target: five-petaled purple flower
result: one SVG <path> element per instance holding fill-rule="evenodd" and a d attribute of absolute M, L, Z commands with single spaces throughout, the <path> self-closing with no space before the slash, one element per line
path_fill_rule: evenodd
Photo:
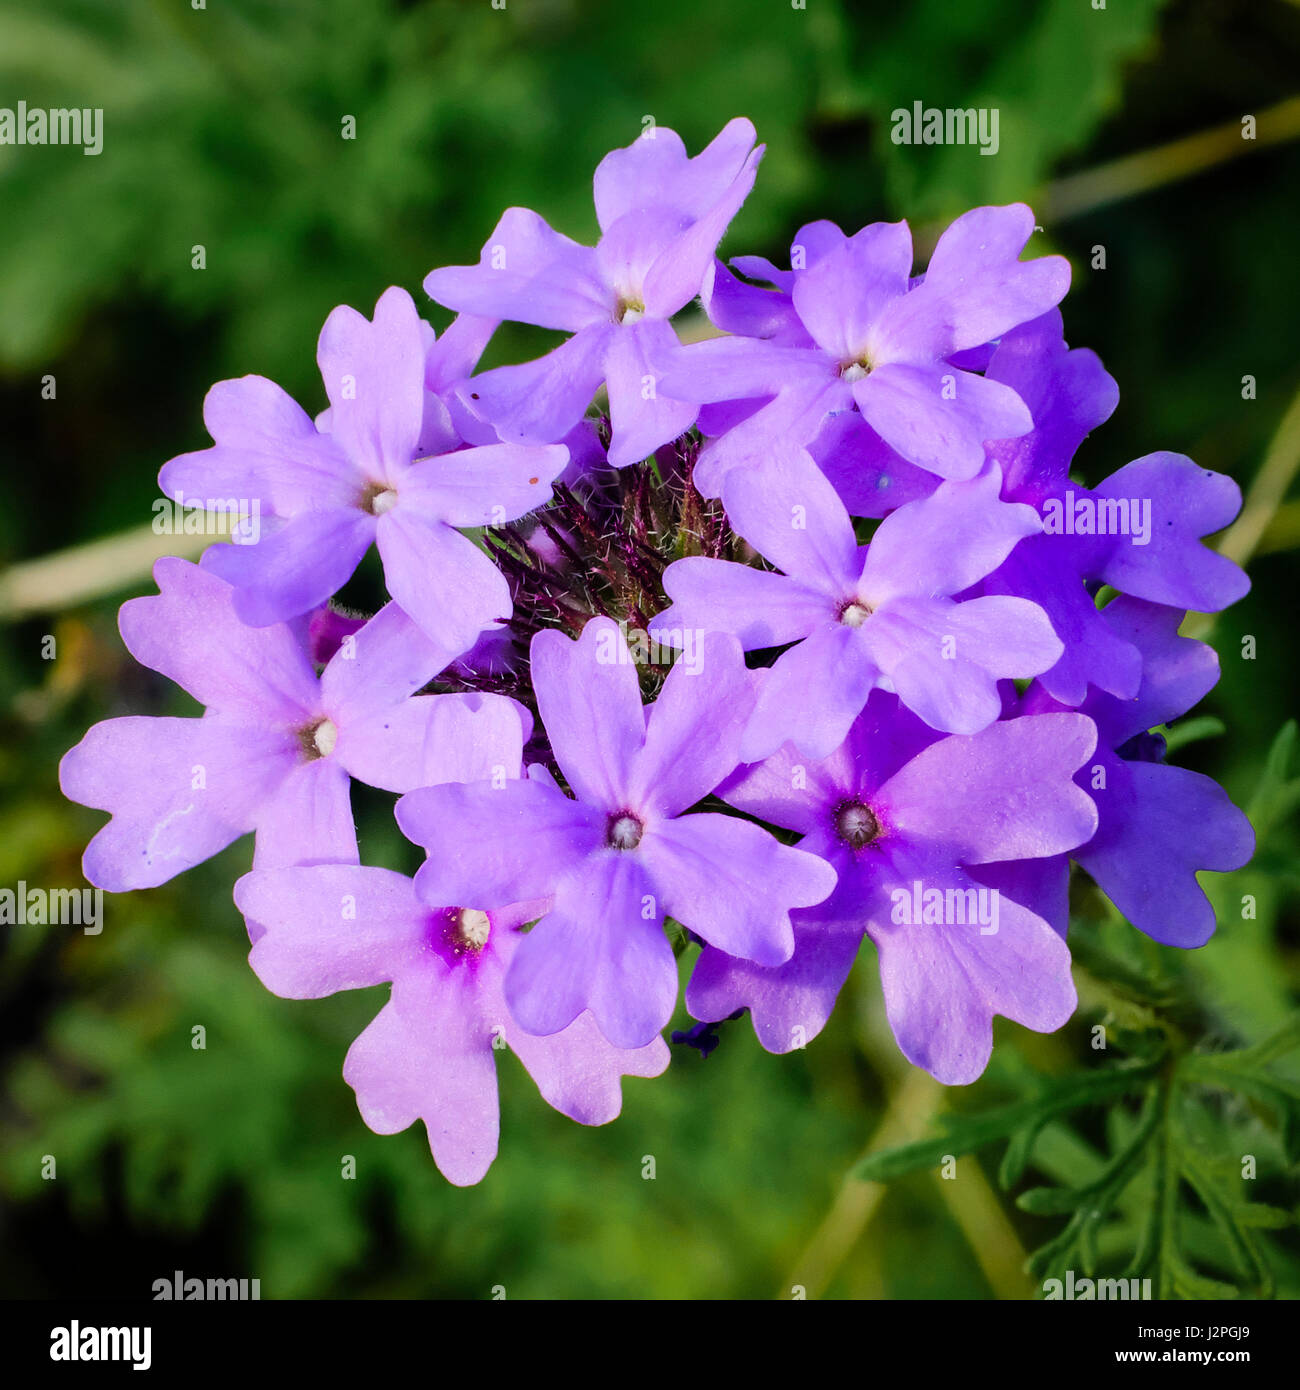
<path fill-rule="evenodd" d="M 796 643 L 780 656 L 763 686 L 740 748 L 745 761 L 759 761 L 790 740 L 811 757 L 824 757 L 842 742 L 873 687 L 889 688 L 936 729 L 972 734 L 995 720 L 1001 711 L 998 678 L 1034 676 L 1050 667 L 1063 650 L 1045 615 L 1032 602 L 1012 596 L 953 600 L 1000 563 L 1018 542 L 1041 528 L 1032 508 L 1000 501 L 997 465 L 969 483 L 944 483 L 930 498 L 906 504 L 883 521 L 863 555 L 844 505 L 805 451 L 788 451 L 768 460 L 762 473 L 737 476 L 728 496 L 732 527 L 784 573 L 708 558 L 685 558 L 670 567 L 663 580 L 674 605 L 656 620 L 667 634 L 694 629 L 731 632 L 747 650 Z"/>
<path fill-rule="evenodd" d="M 455 310 L 523 322 L 573 334 L 565 343 L 536 362 L 489 371 L 460 387 L 461 399 L 492 423 L 502 438 L 538 444 L 561 438 L 580 418 L 600 385 L 607 385 L 613 433 L 608 458 L 618 468 L 640 460 L 691 427 L 696 409 L 659 391 L 656 384 L 678 346 L 669 320 L 700 292 L 720 238 L 752 187 L 763 148 L 754 149 L 755 131 L 748 119 L 732 120 L 703 152 L 690 159 L 679 136 L 664 127 L 649 127 L 627 148 L 610 153 L 595 170 L 595 204 L 602 235 L 595 248 L 584 247 L 550 228 L 538 214 L 519 208 L 508 209 L 484 247 L 478 266 L 436 269 L 425 280 L 425 290 L 436 301 Z"/>
<path fill-rule="evenodd" d="M 346 306 L 333 311 L 321 334 L 317 357 L 331 405 L 322 430 L 275 384 L 256 376 L 216 384 L 205 401 L 205 421 L 216 443 L 211 448 L 172 459 L 160 474 L 160 487 L 171 497 L 252 499 L 281 524 L 254 544 L 214 545 L 203 564 L 235 586 L 237 613 L 255 627 L 291 619 L 327 601 L 348 580 L 371 545 L 377 543 L 389 592 L 432 641 L 454 653 L 466 650 L 488 624 L 511 615 L 509 587 L 491 561 L 456 528 L 492 525 L 515 519 L 550 499 L 550 483 L 568 463 L 567 449 L 557 444 L 533 447 L 496 443 L 419 456 L 423 436 L 437 449 L 452 444 L 451 417 L 441 399 L 425 389 L 429 334 L 407 292 L 393 288 L 379 298 L 373 323 Z"/>
<path fill-rule="evenodd" d="M 530 647 L 533 682 L 545 731 L 572 798 L 540 766 L 531 767 L 528 780 L 433 787 L 411 792 L 398 803 L 398 824 L 429 853 L 416 878 L 425 899 L 491 908 L 547 896 L 555 903 L 521 943 L 506 980 L 506 996 L 522 1026 L 541 1035 L 557 1032 L 588 1008 L 607 1038 L 621 1048 L 643 1046 L 667 1024 L 676 1000 L 678 971 L 663 929 L 665 915 L 730 954 L 771 966 L 785 961 L 794 949 L 789 910 L 824 900 L 834 886 L 835 873 L 825 862 L 783 845 L 761 827 L 714 812 L 686 813 L 734 769 L 753 690 L 736 640 L 720 633 L 707 637 L 697 666 L 675 665 L 652 708 L 643 710 L 633 659 L 616 624 L 596 617 L 574 643 L 553 632 L 538 633 Z"/>

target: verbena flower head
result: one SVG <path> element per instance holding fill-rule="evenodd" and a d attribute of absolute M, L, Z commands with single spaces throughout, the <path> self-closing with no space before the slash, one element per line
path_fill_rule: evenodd
<path fill-rule="evenodd" d="M 1166 763 L 1161 728 L 1196 704 L 1218 677 L 1213 652 L 1177 633 L 1185 610 L 1216 611 L 1247 592 L 1241 569 L 1202 542 L 1238 511 L 1237 485 L 1175 453 L 1150 453 L 1088 487 L 1073 476 L 1079 446 L 1115 409 L 1119 388 L 1092 352 L 1067 346 L 1058 309 L 1070 272 L 1060 256 L 1021 260 L 1035 223 L 1025 206 L 977 208 L 954 221 L 919 276 L 906 223 L 874 223 L 851 237 L 825 220 L 797 232 L 788 271 L 757 255 L 717 262 L 717 243 L 754 184 L 762 149 L 748 120 L 735 119 L 695 158 L 672 131 L 656 128 L 600 162 L 594 183 L 600 242 L 582 247 L 523 208 L 505 212 L 476 265 L 433 270 L 425 289 L 460 316 L 436 336 L 404 289 L 387 290 L 370 320 L 344 306 L 327 319 L 316 355 L 330 405 L 314 419 L 262 377 L 218 383 L 204 405 L 213 447 L 172 459 L 160 480 L 173 501 L 260 504 L 262 538 L 157 565 L 158 596 L 128 601 L 120 622 L 127 648 L 200 702 L 200 718 L 115 718 L 95 726 L 60 766 L 66 795 L 111 814 L 84 856 L 87 878 L 112 891 L 157 885 L 255 831 L 253 867 L 235 886 L 260 978 L 290 998 L 390 983 L 391 999 L 353 1045 L 343 1069 L 368 1124 L 386 1134 L 423 1120 L 437 1164 L 453 1183 L 477 1182 L 497 1152 L 496 1050 L 514 1049 L 552 1106 L 588 1125 L 618 1114 L 621 1076 L 659 1074 L 683 964 L 694 1027 L 675 1034 L 707 1053 L 742 1010 L 770 1052 L 802 1047 L 823 1028 L 866 936 L 874 945 L 888 1018 L 904 1055 L 949 1085 L 973 1081 L 988 1063 L 995 1014 L 1041 1032 L 1062 1027 L 1076 1006 L 1067 938 L 1072 862 L 1156 942 L 1196 947 L 1216 928 L 1196 872 L 1240 867 L 1254 848 L 1249 822 L 1210 779 Z M 360 864 L 350 780 L 396 795 L 396 823 L 425 854 L 404 872 Z M 539 361 L 475 372 L 491 333 L 508 318 L 569 335 Z M 376 543 L 388 597 L 373 616 L 345 611 L 339 593 Z M 698 295 L 722 338 L 682 348 L 670 320 Z"/>

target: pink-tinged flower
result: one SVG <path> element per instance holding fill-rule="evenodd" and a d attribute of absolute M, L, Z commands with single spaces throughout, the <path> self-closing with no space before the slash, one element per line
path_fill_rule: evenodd
<path fill-rule="evenodd" d="M 341 643 L 318 678 L 310 659 L 306 624 L 247 628 L 238 621 L 231 586 L 200 567 L 168 557 L 154 566 L 159 595 L 127 601 L 119 614 L 123 640 L 138 661 L 174 681 L 207 708 L 202 718 L 123 717 L 97 723 L 60 763 L 60 785 L 69 799 L 110 812 L 112 818 L 90 842 L 83 861 L 86 878 L 111 892 L 156 886 L 217 853 L 243 834 L 256 831 L 255 865 L 277 867 L 316 862 L 357 863 L 358 853 L 350 802 L 350 777 L 396 793 L 459 775 L 464 740 L 471 730 L 494 729 L 514 750 L 505 776 L 518 773 L 526 733 L 519 706 L 499 695 L 414 695 L 449 661 L 393 603 Z"/>
<path fill-rule="evenodd" d="M 775 966 L 789 957 L 793 944 L 789 911 L 821 901 L 834 888 L 834 872 L 821 860 L 785 846 L 754 823 L 713 812 L 685 814 L 736 767 L 741 733 L 752 706 L 752 682 L 735 639 L 716 633 L 705 640 L 697 663 L 677 662 L 652 707 L 643 709 L 633 660 L 619 628 L 608 618 L 589 620 L 577 642 L 546 630 L 531 641 L 531 669 L 540 714 L 556 760 L 573 793 L 572 799 L 538 766 L 527 780 L 424 788 L 402 797 L 396 813 L 404 832 L 428 851 L 416 881 L 426 901 L 468 903 L 486 909 L 547 897 L 554 905 L 521 942 L 506 979 L 506 997 L 517 1020 L 530 1032 L 549 1036 L 589 1009 L 604 1035 L 618 1047 L 642 1047 L 668 1023 L 677 995 L 677 967 L 663 928 L 666 915 L 735 956 Z"/>
<path fill-rule="evenodd" d="M 755 130 L 747 119 L 731 121 L 702 153 L 690 159 L 679 136 L 664 127 L 651 128 L 628 147 L 608 154 L 595 172 L 595 206 L 602 234 L 596 248 L 585 247 L 552 230 L 536 212 L 509 208 L 483 248 L 479 265 L 437 269 L 426 278 L 425 290 L 435 301 L 459 311 L 524 322 L 573 334 L 564 344 L 535 362 L 488 371 L 459 387 L 460 400 L 494 426 L 502 439 L 544 444 L 563 438 L 583 414 L 600 384 L 607 384 L 613 432 L 608 461 L 618 468 L 638 461 L 691 427 L 696 407 L 665 396 L 655 385 L 678 341 L 668 320 L 699 293 L 721 236 L 752 187 L 763 147 L 754 148 Z"/>
<path fill-rule="evenodd" d="M 1060 854 L 1088 840 L 1097 828 L 1097 811 L 1072 776 L 1093 750 L 1096 734 L 1090 719 L 1072 713 L 1001 721 L 972 736 L 938 737 L 888 695 L 877 691 L 845 741 L 830 757 L 810 765 L 789 745 L 761 764 L 740 769 L 718 792 L 736 808 L 802 834 L 800 848 L 823 857 L 838 873 L 837 889 L 823 904 L 795 915 L 796 952 L 773 970 L 708 947 L 698 959 L 685 999 L 692 1016 L 713 1022 L 747 1006 L 763 1047 L 779 1052 L 800 1046 L 823 1027 L 866 931 L 877 946 L 887 1015 L 902 1052 L 945 1084 L 967 1084 L 981 1075 L 991 1053 L 991 1018 L 998 1013 L 1038 1032 L 1054 1031 L 1067 1021 L 1076 1004 L 1066 943 L 1047 921 L 1004 895 L 989 900 L 981 866 Z M 980 912 L 979 902 L 996 903 L 996 911 Z M 945 906 L 932 913 L 935 893 Z"/>
<path fill-rule="evenodd" d="M 564 446 L 532 448 L 494 442 L 463 449 L 443 400 L 425 388 L 431 335 L 406 291 L 393 287 L 378 300 L 373 322 L 346 306 L 332 312 L 321 333 L 317 358 L 330 402 L 323 429 L 275 384 L 256 375 L 219 383 L 208 394 L 203 412 L 214 446 L 170 460 L 160 473 L 160 487 L 169 497 L 254 499 L 270 523 L 256 544 L 216 545 L 204 555 L 203 566 L 235 586 L 237 615 L 246 623 L 260 627 L 296 617 L 326 602 L 346 582 L 372 544 L 378 544 L 388 590 L 432 642 L 449 651 L 466 651 L 486 627 L 512 613 L 507 583 L 485 554 L 456 528 L 499 524 L 523 515 L 550 500 L 550 483 L 568 463 Z M 447 451 L 424 457 L 421 446 Z"/>
<path fill-rule="evenodd" d="M 506 1046 L 515 1052 L 550 1105 L 583 1125 L 604 1124 L 619 1115 L 621 1076 L 658 1076 L 668 1064 L 668 1049 L 660 1037 L 635 1050 L 611 1047 L 587 1014 L 550 1037 L 534 1037 L 515 1024 L 502 990 L 506 972 L 525 938 L 519 929 L 543 910 L 545 903 L 490 910 L 429 905 L 408 877 L 382 868 L 333 865 L 253 872 L 236 883 L 235 902 L 258 931 L 249 962 L 267 988 L 286 998 L 318 998 L 345 990 L 392 983 L 391 999 L 354 1042 L 344 1063 L 344 1077 L 355 1090 L 363 1120 L 377 1133 L 392 1134 L 422 1119 L 437 1167 L 458 1186 L 479 1182 L 497 1154 L 499 1118 L 495 1054 Z M 511 750 L 490 736 L 476 743 L 483 775 Z"/>
<path fill-rule="evenodd" d="M 746 650 L 794 644 L 778 657 L 762 688 L 740 749 L 745 761 L 759 761 L 790 739 L 810 757 L 825 757 L 843 741 L 874 687 L 893 689 L 908 707 L 943 732 L 974 733 L 997 718 L 1001 709 L 997 680 L 1035 675 L 1053 665 L 1063 649 L 1041 609 L 1018 597 L 981 597 L 958 602 L 955 597 L 1000 564 L 1023 537 L 1036 533 L 1042 525 L 1031 508 L 999 501 L 1000 474 L 995 466 L 969 482 L 943 483 L 931 497 L 902 506 L 881 523 L 863 556 L 844 505 L 806 452 L 784 450 L 769 458 L 762 472 L 737 474 L 728 489 L 731 526 L 782 572 L 700 557 L 681 559 L 666 570 L 663 584 L 674 604 L 651 627 L 666 634 L 694 630 L 732 633 Z"/>
<path fill-rule="evenodd" d="M 1024 403 L 1011 387 L 978 374 L 959 355 L 979 348 L 1057 304 L 1069 286 L 1069 264 L 1061 257 L 1018 260 L 1035 224 L 1028 206 L 978 208 L 957 219 L 940 238 L 923 279 L 912 280 L 912 239 L 906 222 L 873 224 L 849 238 L 830 223 L 814 223 L 800 234 L 814 242 L 804 269 L 778 281 L 770 313 L 764 316 L 752 290 L 723 292 L 725 322 L 756 329 L 759 336 L 716 339 L 681 350 L 662 385 L 664 393 L 694 402 L 768 401 L 706 449 L 695 478 L 705 495 L 721 496 L 723 479 L 739 465 L 756 468 L 774 443 L 808 444 L 831 413 L 855 409 L 880 439 L 904 460 L 947 479 L 971 479 L 984 465 L 983 442 L 1025 434 L 1034 423 Z M 752 258 L 739 268 L 763 276 L 773 272 Z M 716 270 L 710 302 L 718 296 Z"/>

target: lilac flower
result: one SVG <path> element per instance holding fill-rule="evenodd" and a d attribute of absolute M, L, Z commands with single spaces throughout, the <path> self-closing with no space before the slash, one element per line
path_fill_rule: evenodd
<path fill-rule="evenodd" d="M 257 832 L 255 864 L 269 868 L 316 862 L 357 863 L 358 851 L 349 801 L 350 777 L 396 792 L 458 775 L 463 740 L 471 730 L 494 729 L 515 746 L 513 774 L 520 766 L 525 730 L 518 705 L 500 696 L 413 696 L 448 660 L 391 604 L 356 633 L 347 635 L 318 679 L 309 658 L 305 633 L 284 624 L 250 629 L 239 622 L 230 585 L 198 566 L 169 557 L 154 566 L 159 595 L 127 601 L 119 614 L 123 640 L 137 660 L 173 680 L 207 708 L 202 718 L 123 717 L 96 724 L 61 761 L 60 784 L 69 799 L 110 812 L 112 819 L 92 840 L 83 859 L 87 880 L 113 892 L 155 886 L 207 859 L 250 830 Z"/>
<path fill-rule="evenodd" d="M 982 1073 L 991 1051 L 991 1017 L 1001 1014 L 1037 1031 L 1054 1031 L 1067 1021 L 1076 1003 L 1066 943 L 1040 916 L 999 895 L 990 932 L 977 910 L 982 865 L 1060 854 L 1089 839 L 1097 825 L 1097 811 L 1071 777 L 1094 749 L 1092 721 L 1077 714 L 1052 714 L 999 722 L 972 736 L 938 737 L 884 692 L 875 692 L 844 743 L 827 759 L 807 765 L 790 745 L 761 764 L 744 767 L 718 793 L 740 810 L 803 834 L 799 847 L 825 858 L 838 873 L 837 889 L 825 903 L 794 915 L 796 948 L 789 962 L 773 968 L 734 959 L 712 946 L 702 951 L 685 998 L 692 1016 L 713 1021 L 748 1006 L 762 1046 L 778 1053 L 801 1045 L 823 1027 L 866 931 L 877 945 L 887 1015 L 903 1054 L 946 1084 L 968 1084 Z"/>
<path fill-rule="evenodd" d="M 1000 475 L 995 467 L 968 483 L 943 483 L 933 497 L 905 505 L 883 521 L 863 556 L 841 501 L 805 451 L 785 451 L 769 459 L 761 474 L 741 473 L 729 489 L 730 524 L 783 573 L 704 558 L 686 558 L 668 567 L 663 583 L 674 604 L 653 623 L 667 634 L 692 629 L 734 633 L 746 650 L 797 643 L 779 657 L 763 687 L 740 749 L 745 761 L 759 761 L 790 739 L 810 757 L 826 756 L 843 741 L 873 687 L 889 688 L 936 729 L 973 734 L 1000 714 L 997 679 L 1030 676 L 1050 667 L 1062 650 L 1043 612 L 1024 599 L 1003 597 L 954 602 L 954 597 L 1002 562 L 1018 541 L 1041 527 L 1031 508 L 998 501 Z"/>
<path fill-rule="evenodd" d="M 1075 779 L 1093 798 L 1100 818 L 1096 834 L 1071 854 L 1132 924 L 1160 943 L 1185 948 L 1202 946 L 1215 931 L 1215 912 L 1195 876 L 1199 869 L 1227 872 L 1244 867 L 1254 852 L 1254 834 L 1248 819 L 1210 777 L 1163 763 L 1164 741 L 1148 731 L 1187 712 L 1218 682 L 1218 655 L 1205 644 L 1177 635 L 1183 611 L 1121 595 L 1103 609 L 1104 622 L 1141 655 L 1142 676 L 1135 698 L 1122 700 L 1094 688 L 1080 708 L 1099 728 L 1096 756 Z M 1043 888 L 1063 902 L 1069 862 L 1062 856 L 1043 865 L 1050 876 Z M 1029 715 L 1062 708 L 1038 682 L 1025 695 L 1021 706 Z"/>
<path fill-rule="evenodd" d="M 602 235 L 595 248 L 584 247 L 551 229 L 535 212 L 509 208 L 485 245 L 478 266 L 436 269 L 425 280 L 425 291 L 439 303 L 461 311 L 514 320 L 573 334 L 565 343 L 537 361 L 487 372 L 460 387 L 461 400 L 495 426 L 502 439 L 537 444 L 560 439 L 579 420 L 602 381 L 607 384 L 613 432 L 608 458 L 617 468 L 640 460 L 688 429 L 695 417 L 695 407 L 660 394 L 655 383 L 677 340 L 668 320 L 700 291 L 719 239 L 751 189 L 763 148 L 754 149 L 755 131 L 749 120 L 735 119 L 698 156 L 689 159 L 680 137 L 664 127 L 652 128 L 626 148 L 605 156 L 595 174 L 595 204 Z"/>
<path fill-rule="evenodd" d="M 751 291 L 741 312 L 731 296 L 728 321 L 745 323 L 765 336 L 714 340 L 683 349 L 661 386 L 664 393 L 692 402 L 769 400 L 705 451 L 696 479 L 705 495 L 720 496 L 724 476 L 739 464 L 756 466 L 774 441 L 804 445 L 813 439 L 829 413 L 856 408 L 873 431 L 905 460 L 948 479 L 972 478 L 984 465 L 983 441 L 1025 434 L 1033 423 L 1024 403 L 1010 387 L 955 364 L 954 356 L 982 346 L 1058 303 L 1068 286 L 1069 264 L 1057 256 L 1021 263 L 1018 258 L 1034 227 L 1032 211 L 1020 204 L 976 209 L 956 220 L 941 237 L 922 282 L 911 281 L 913 248 L 907 223 L 876 223 L 847 238 L 831 223 L 817 223 L 800 234 L 814 237 L 814 257 L 785 283 L 802 335 L 779 303 L 769 318 L 756 311 Z M 742 267 L 767 275 L 762 262 Z M 711 303 L 718 295 L 716 270 Z"/>
<path fill-rule="evenodd" d="M 235 884 L 235 903 L 260 930 L 249 962 L 267 988 L 286 998 L 314 998 L 391 981 L 391 999 L 351 1046 L 343 1069 L 368 1126 L 380 1134 L 396 1133 L 420 1118 L 425 1123 L 433 1156 L 444 1176 L 457 1185 L 476 1184 L 485 1174 L 497 1152 L 499 1120 L 495 1052 L 505 1044 L 515 1052 L 549 1104 L 582 1124 L 604 1124 L 616 1117 L 621 1107 L 620 1076 L 658 1076 L 668 1064 L 668 1049 L 660 1037 L 633 1051 L 611 1047 L 587 1014 L 548 1038 L 534 1037 L 517 1026 L 503 996 L 503 977 L 525 938 L 520 931 L 545 905 L 525 905 L 490 911 L 427 904 L 409 878 L 382 868 L 331 865 L 252 872 Z M 499 745 L 488 759 L 505 758 L 510 751 Z"/>
<path fill-rule="evenodd" d="M 621 632 L 610 619 L 589 620 L 576 644 L 549 630 L 531 642 L 532 673 L 540 714 L 556 760 L 575 796 L 570 800 L 540 766 L 529 769 L 529 780 L 425 788 L 404 796 L 396 809 L 403 831 L 429 852 L 416 880 L 425 901 L 471 903 L 482 910 L 553 895 L 554 905 L 521 942 L 505 981 L 506 1000 L 522 1028 L 539 1035 L 555 1034 L 589 1009 L 606 1038 L 618 1047 L 642 1047 L 666 1024 L 675 1004 L 678 972 L 662 927 L 666 915 L 735 956 L 774 966 L 788 958 L 793 946 L 789 910 L 823 900 L 835 884 L 827 864 L 780 843 L 753 823 L 714 813 L 683 815 L 736 767 L 740 735 L 751 706 L 751 682 L 735 640 L 719 633 L 707 638 L 698 667 L 676 664 L 651 709 L 643 710 L 634 666 Z"/>
<path fill-rule="evenodd" d="M 1090 684 L 1124 700 L 1135 697 L 1142 672 L 1140 653 L 1097 609 L 1091 593 L 1103 583 L 1152 602 L 1201 611 L 1218 611 L 1245 595 L 1250 583 L 1235 562 L 1202 546 L 1199 539 L 1226 526 L 1240 509 L 1240 490 L 1231 479 L 1197 467 L 1189 458 L 1169 453 L 1151 454 L 1116 471 L 1091 491 L 1068 477 L 1072 457 L 1087 434 L 1111 415 L 1119 398 L 1116 384 L 1091 351 L 1066 349 L 1060 315 L 1055 311 L 1006 335 L 994 354 L 987 375 L 1014 388 L 1033 412 L 1036 428 L 1024 437 L 992 443 L 988 452 L 1004 469 L 1003 497 L 1031 505 L 1045 518 L 1047 530 L 1021 544 L 981 586 L 984 593 L 1018 594 L 1041 605 L 1065 646 L 1059 662 L 1040 678 L 1043 686 L 1064 704 L 1080 705 Z"/>
<path fill-rule="evenodd" d="M 568 462 L 564 447 L 529 448 L 499 443 L 460 449 L 449 411 L 425 385 L 430 334 L 405 291 L 393 287 L 378 300 L 373 323 L 346 306 L 333 311 L 322 330 L 317 357 L 331 404 L 322 431 L 278 386 L 256 375 L 216 384 L 205 401 L 205 421 L 216 445 L 174 459 L 163 468 L 159 484 L 168 496 L 253 499 L 279 523 L 255 545 L 217 545 L 204 556 L 204 566 L 236 587 L 236 609 L 243 622 L 260 627 L 295 617 L 325 602 L 347 581 L 372 543 L 378 543 L 388 590 L 431 640 L 447 650 L 465 651 L 485 627 L 511 613 L 506 581 L 483 552 L 455 528 L 499 523 L 522 515 L 550 499 L 549 483 Z M 452 452 L 421 458 L 420 443 Z"/>

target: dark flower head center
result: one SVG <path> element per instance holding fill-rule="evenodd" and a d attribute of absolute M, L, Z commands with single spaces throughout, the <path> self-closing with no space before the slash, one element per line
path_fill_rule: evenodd
<path fill-rule="evenodd" d="M 328 718 L 324 718 L 305 726 L 297 731 L 299 742 L 306 759 L 310 761 L 329 756 L 333 751 L 337 741 L 338 733 L 337 726 Z"/>
<path fill-rule="evenodd" d="M 644 828 L 641 821 L 628 812 L 619 812 L 609 817 L 606 833 L 607 844 L 611 847 L 620 850 L 631 850 L 636 848 L 641 840 Z"/>
<path fill-rule="evenodd" d="M 614 322 L 621 324 L 634 324 L 640 321 L 645 315 L 645 304 L 639 296 L 628 296 L 620 295 L 617 301 L 614 314 Z"/>
<path fill-rule="evenodd" d="M 480 952 L 487 943 L 491 932 L 491 924 L 487 913 L 478 909 L 454 908 L 447 911 L 444 938 L 455 957 Z"/>
<path fill-rule="evenodd" d="M 371 481 L 361 492 L 359 503 L 360 509 L 376 516 L 382 516 L 396 505 L 398 498 L 397 492 L 386 484 Z"/>
<path fill-rule="evenodd" d="M 855 850 L 861 849 L 871 843 L 879 836 L 881 829 L 878 819 L 869 807 L 857 800 L 846 800 L 834 812 L 835 831 L 841 840 Z"/>

